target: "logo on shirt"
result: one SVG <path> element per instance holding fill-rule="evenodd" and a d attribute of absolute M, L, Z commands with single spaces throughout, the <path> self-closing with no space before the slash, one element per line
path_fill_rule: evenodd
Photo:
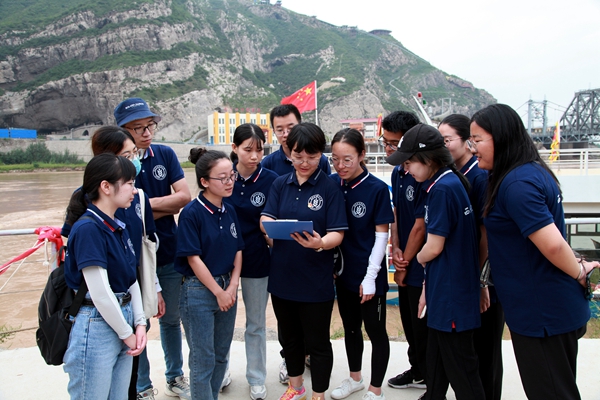
<path fill-rule="evenodd" d="M 235 223 L 231 223 L 230 227 L 230 231 L 233 237 L 237 239 L 237 232 L 236 228 Z"/>
<path fill-rule="evenodd" d="M 557 197 L 557 203 L 560 204 L 562 200 L 562 198 L 561 194 L 558 194 Z"/>
<path fill-rule="evenodd" d="M 135 256 L 135 252 L 130 238 L 128 238 L 127 243 L 129 248 L 133 255 L 134 254 Z"/>
<path fill-rule="evenodd" d="M 356 218 L 362 218 L 366 213 L 366 205 L 362 202 L 357 202 L 353 204 L 351 211 L 352 211 L 352 215 Z"/>
<path fill-rule="evenodd" d="M 318 194 L 311 196 L 308 201 L 308 208 L 312 210 L 313 211 L 317 211 L 321 209 L 322 207 L 324 202 L 322 196 Z"/>
<path fill-rule="evenodd" d="M 469 207 L 465 207 L 464 211 L 464 215 L 467 216 L 473 211 L 471 205 L 467 206 Z"/>
<path fill-rule="evenodd" d="M 141 203 L 137 203 L 135 207 L 135 211 L 137 215 L 141 220 L 142 218 L 141 207 Z"/>
<path fill-rule="evenodd" d="M 406 189 L 405 194 L 408 201 L 413 201 L 414 199 L 414 188 L 412 185 L 408 185 L 408 186 Z"/>
<path fill-rule="evenodd" d="M 261 192 L 256 192 L 252 194 L 250 198 L 251 204 L 255 206 L 256 207 L 260 207 L 264 205 L 265 204 L 266 196 Z"/>
<path fill-rule="evenodd" d="M 167 171 L 165 167 L 162 165 L 158 165 L 153 168 L 153 175 L 156 180 L 163 180 L 165 179 L 167 175 Z"/>
<path fill-rule="evenodd" d="M 427 224 L 428 222 L 428 205 L 426 205 L 424 206 L 425 210 L 424 222 Z"/>

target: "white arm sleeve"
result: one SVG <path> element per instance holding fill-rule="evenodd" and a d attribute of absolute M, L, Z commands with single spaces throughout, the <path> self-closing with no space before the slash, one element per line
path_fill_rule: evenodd
<path fill-rule="evenodd" d="M 115 331 L 120 339 L 124 339 L 130 336 L 133 332 L 132 328 L 126 321 L 124 317 L 115 295 L 110 287 L 108 279 L 107 270 L 99 266 L 91 266 L 82 269 L 83 276 L 86 282 L 90 296 L 93 301 L 95 306 L 109 326 Z"/>
<path fill-rule="evenodd" d="M 388 239 L 388 232 L 375 232 L 375 241 L 369 259 L 369 264 L 364 278 L 361 284 L 363 289 L 363 295 L 375 294 L 376 289 L 375 285 L 375 281 L 380 270 L 382 261 L 386 251 Z"/>
<path fill-rule="evenodd" d="M 146 320 L 144 312 L 143 307 L 141 292 L 137 279 L 132 286 L 131 284 L 129 289 L 129 293 L 131 296 L 131 300 L 133 312 L 134 322 L 134 327 L 137 327 L 139 325 L 146 325 Z"/>

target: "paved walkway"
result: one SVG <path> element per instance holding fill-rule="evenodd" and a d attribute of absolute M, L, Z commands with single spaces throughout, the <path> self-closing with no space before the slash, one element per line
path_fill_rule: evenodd
<path fill-rule="evenodd" d="M 36 347 L 9 350 L 0 350 L 0 400 L 55 399 L 68 399 L 66 388 L 68 379 L 61 367 L 46 366 Z M 600 400 L 600 369 L 596 366 L 600 361 L 600 339 L 581 339 L 578 362 L 578 383 L 583 400 Z M 234 341 L 232 345 L 230 369 L 233 383 L 225 389 L 220 398 L 228 400 L 249 399 L 249 389 L 245 377 L 245 353 L 244 342 Z M 526 400 L 519 378 L 510 341 L 503 341 L 504 371 L 503 399 L 512 400 Z M 269 341 L 267 350 L 268 368 L 267 387 L 269 400 L 277 400 L 286 388 L 278 382 L 279 344 L 275 341 Z M 159 392 L 156 400 L 174 399 L 164 394 L 164 365 L 160 340 L 151 340 L 148 345 L 153 381 Z M 343 340 L 332 340 L 335 358 L 329 393 L 336 386 L 348 375 Z M 391 359 L 389 364 L 387 378 L 406 370 L 408 365 L 406 354 L 407 342 L 391 342 Z M 384 390 L 387 400 L 416 400 L 424 391 L 416 389 L 393 389 L 385 386 Z M 365 376 L 369 377 L 370 342 L 366 342 L 364 359 L 363 363 Z M 360 400 L 364 391 L 351 395 L 348 400 Z M 310 371 L 305 371 L 306 388 L 310 388 Z M 186 359 L 185 370 L 187 376 L 187 346 L 183 352 Z M 448 395 L 448 400 L 456 400 L 451 389 Z"/>

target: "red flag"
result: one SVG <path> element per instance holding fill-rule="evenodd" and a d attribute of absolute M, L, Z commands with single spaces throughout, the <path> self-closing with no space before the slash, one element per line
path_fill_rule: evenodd
<path fill-rule="evenodd" d="M 291 104 L 295 105 L 298 109 L 300 113 L 307 111 L 316 110 L 316 81 L 311 82 L 311 83 L 300 89 L 291 95 L 282 99 L 280 104 Z"/>

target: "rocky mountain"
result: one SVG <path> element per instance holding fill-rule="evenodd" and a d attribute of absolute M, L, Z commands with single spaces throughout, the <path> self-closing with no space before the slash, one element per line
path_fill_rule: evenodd
<path fill-rule="evenodd" d="M 143 96 L 163 117 L 160 134 L 165 140 L 187 140 L 206 128 L 208 114 L 217 109 L 259 109 L 265 113 L 285 96 L 316 79 L 319 90 L 319 123 L 329 135 L 340 128 L 339 120 L 349 118 L 369 118 L 398 109 L 417 109 L 413 96 L 422 91 L 431 115 L 440 114 L 451 98 L 453 112 L 469 114 L 496 100 L 489 94 L 458 77 L 446 74 L 411 52 L 386 32 L 368 33 L 353 27 L 339 27 L 286 9 L 263 0 L 70 0 L 14 0 L 0 5 L 0 125 L 36 129 L 41 133 L 60 132 L 86 124 L 113 123 L 112 110 L 124 97 Z M 307 113 L 306 120 L 314 120 L 314 113 Z"/>

